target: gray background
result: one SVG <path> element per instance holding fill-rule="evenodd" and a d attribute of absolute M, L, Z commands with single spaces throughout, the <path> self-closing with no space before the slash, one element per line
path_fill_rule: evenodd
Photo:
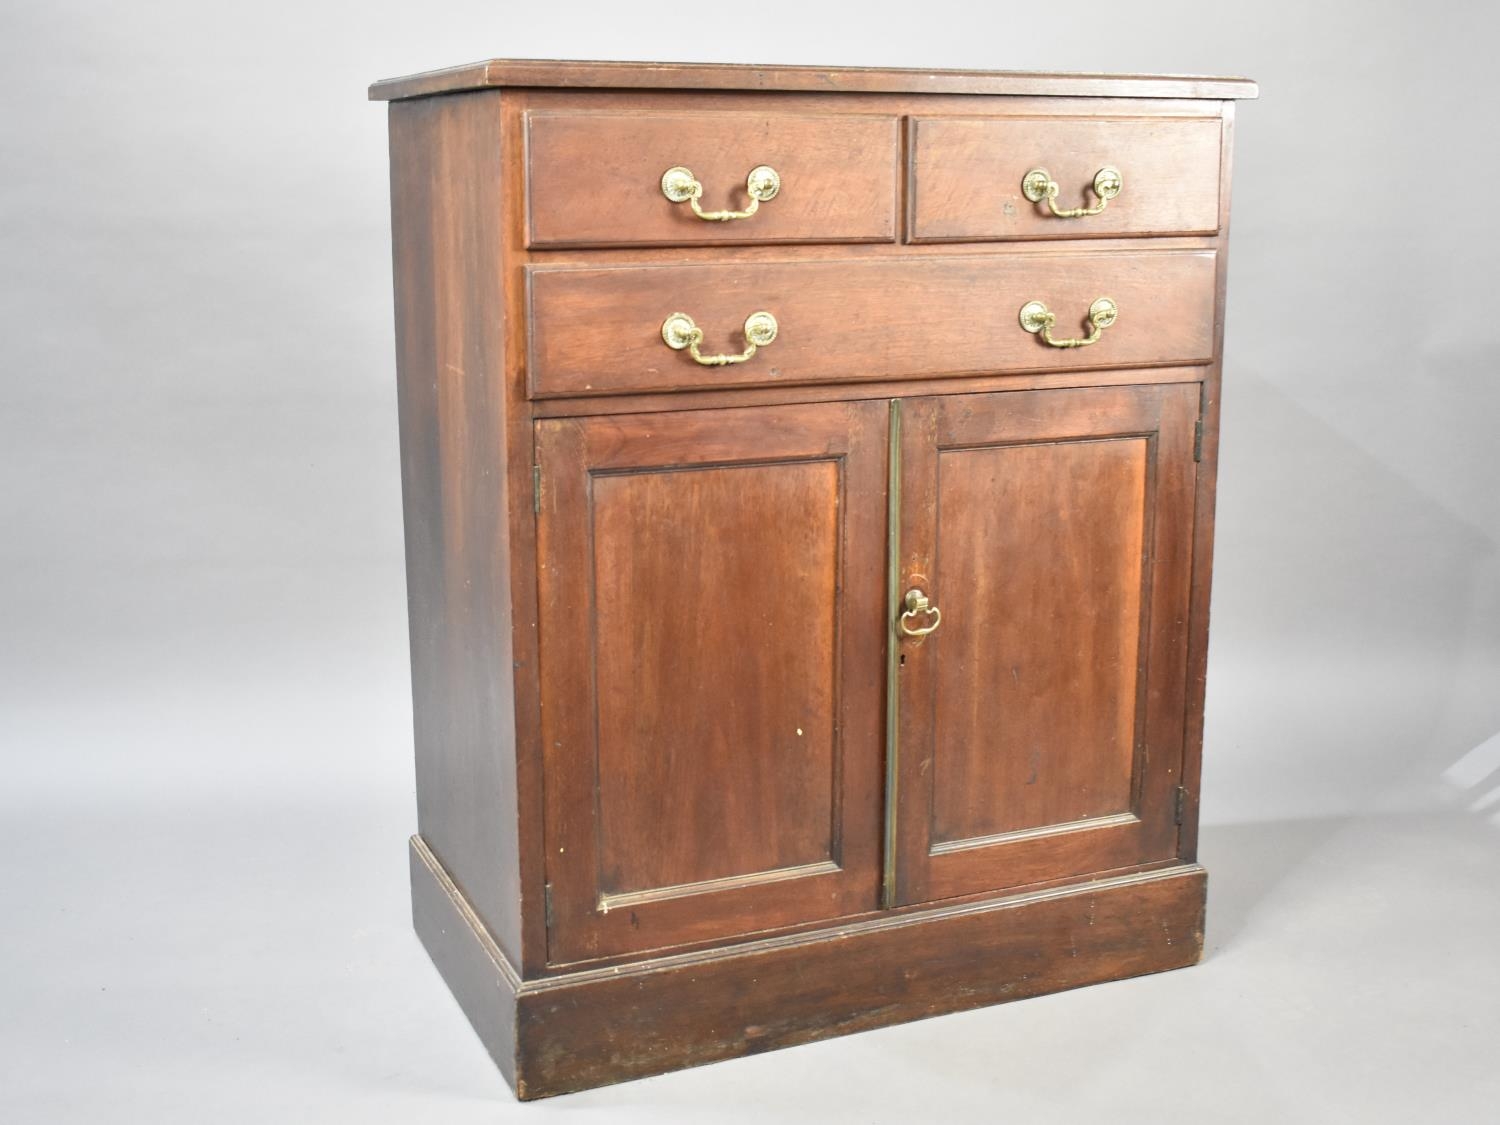
<path fill-rule="evenodd" d="M 930 1113 L 958 1120 L 1360 1120 L 1475 1120 L 1500 1105 L 1500 971 L 1490 946 L 1500 921 L 1500 490 L 1491 450 L 1500 403 L 1493 273 L 1496 152 L 1489 56 L 1500 25 L 1493 4 L 1100 2 L 583 4 L 579 3 L 4 3 L 0 20 L 0 594 L 0 1116 L 9 1121 L 655 1119 L 896 1121 Z M 1248 74 L 1265 93 L 1239 113 L 1204 805 L 1204 856 L 1213 872 L 1208 961 L 1198 969 L 883 1031 L 523 1108 L 515 1106 L 407 929 L 404 840 L 414 823 L 394 387 L 384 110 L 363 100 L 370 79 L 495 56 Z"/>

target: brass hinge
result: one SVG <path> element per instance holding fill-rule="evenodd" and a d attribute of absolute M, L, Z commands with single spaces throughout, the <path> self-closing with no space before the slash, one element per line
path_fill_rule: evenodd
<path fill-rule="evenodd" d="M 1175 821 L 1176 825 L 1180 826 L 1184 823 L 1185 817 L 1187 797 L 1187 790 L 1183 785 L 1176 788 L 1175 801 Z"/>
<path fill-rule="evenodd" d="M 551 883 L 546 883 L 544 886 L 544 918 L 545 924 L 548 929 L 552 928 L 554 921 L 553 894 Z"/>
<path fill-rule="evenodd" d="M 1193 456 L 1194 462 L 1201 462 L 1202 458 L 1203 437 L 1204 429 L 1203 420 L 1200 416 L 1195 425 L 1195 430 Z"/>
<path fill-rule="evenodd" d="M 533 478 L 533 504 L 534 514 L 539 514 L 541 509 L 541 480 L 542 470 L 540 464 L 534 464 L 532 476 Z"/>

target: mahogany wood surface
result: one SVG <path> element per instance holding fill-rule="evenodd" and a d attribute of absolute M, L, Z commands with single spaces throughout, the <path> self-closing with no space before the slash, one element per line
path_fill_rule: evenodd
<path fill-rule="evenodd" d="M 846 384 L 814 384 L 792 387 L 755 387 L 714 390 L 691 389 L 668 392 L 536 400 L 530 406 L 536 418 L 653 412 L 674 409 L 716 409 L 728 406 L 763 405 L 919 397 L 933 390 L 931 379 L 915 378 Z M 946 377 L 940 387 L 947 393 L 1008 392 L 1073 387 L 1084 381 L 1091 386 L 1125 386 L 1183 382 L 1199 385 L 1204 367 L 1150 367 L 1110 370 L 1036 372 Z"/>
<path fill-rule="evenodd" d="M 944 614 L 933 636 L 901 639 L 897 820 L 897 902 L 914 902 L 1026 884 L 1051 875 L 1105 870 L 1170 856 L 1176 847 L 1175 797 L 1180 761 L 1197 389 L 1193 384 L 913 399 L 903 404 L 901 570 L 898 586 L 923 588 Z"/>
<path fill-rule="evenodd" d="M 723 950 L 656 958 L 625 967 L 587 971 L 542 980 L 519 980 L 421 840 L 412 840 L 415 927 L 479 1034 L 523 1101 L 946 1013 L 1196 964 L 1202 954 L 1205 874 L 1196 864 L 947 907 L 915 915 L 888 915 L 818 935 L 792 935 Z"/>
<path fill-rule="evenodd" d="M 1222 249 L 1217 258 L 1214 361 L 1204 373 L 1202 388 L 1202 437 L 1194 522 L 1193 577 L 1189 624 L 1188 686 L 1185 703 L 1182 828 L 1179 837 L 1179 855 L 1186 860 L 1197 861 L 1211 589 L 1223 372 L 1223 340 L 1227 297 L 1232 151 L 1235 105 L 1225 102 L 1223 109 L 1220 208 L 1220 233 Z"/>
<path fill-rule="evenodd" d="M 886 411 L 881 403 L 863 403 L 547 421 L 537 424 L 541 479 L 539 538 L 548 875 L 554 912 L 550 959 L 569 962 L 626 951 L 654 949 L 868 909 L 877 901 L 879 868 L 883 582 L 868 564 L 883 555 Z"/>
<path fill-rule="evenodd" d="M 534 112 L 527 117 L 528 189 L 531 246 L 575 246 L 729 244 L 748 242 L 834 242 L 891 241 L 895 235 L 901 150 L 896 116 L 787 114 Z M 687 203 L 673 203 L 661 191 L 662 174 L 675 165 L 687 167 L 704 187 L 700 205 L 705 211 L 742 210 L 752 203 L 745 188 L 748 172 L 757 165 L 771 165 L 781 178 L 780 190 L 747 220 L 706 221 L 697 217 Z"/>
<path fill-rule="evenodd" d="M 531 268 L 531 387 L 537 397 L 909 377 L 947 377 L 994 372 L 1209 361 L 1213 348 L 1214 253 L 1210 252 L 1137 250 L 1109 254 L 1063 248 L 1050 255 L 980 257 L 590 268 Z M 705 367 L 663 343 L 660 325 L 672 312 L 686 312 L 706 334 L 702 350 L 711 355 L 744 351 L 743 322 L 758 309 L 772 312 L 781 327 L 777 339 L 746 362 L 727 367 Z M 1018 313 L 1028 301 L 1041 300 L 1057 315 L 1056 338 L 1086 337 L 1088 307 L 1103 295 L 1115 300 L 1120 315 L 1096 345 L 1075 349 L 1050 347 L 1021 326 Z"/>
<path fill-rule="evenodd" d="M 1200 953 L 1204 880 L 1195 852 L 1224 315 L 1232 105 L 1254 85 L 1238 80 L 501 61 L 376 85 L 390 106 L 396 324 L 420 833 L 411 846 L 416 930 L 519 1097 L 537 1097 L 999 1000 L 1193 963 Z M 784 190 L 748 221 L 706 224 L 660 195 L 660 172 L 682 162 L 704 180 L 706 209 L 741 206 L 746 171 L 760 161 L 778 166 Z M 1079 205 L 1098 164 L 1121 167 L 1126 189 L 1102 214 L 1069 221 L 1013 207 L 1025 170 L 1045 166 Z M 778 316 L 780 335 L 746 363 L 706 368 L 661 342 L 661 320 L 682 310 L 704 329 L 703 352 L 740 352 L 744 317 L 761 308 Z M 1114 298 L 1120 319 L 1090 348 L 1053 349 L 1019 327 L 1019 306 L 1040 299 L 1058 314 L 1057 336 L 1081 336 L 1094 298 Z M 894 639 L 900 590 L 923 583 L 946 617 L 925 641 Z"/>
<path fill-rule="evenodd" d="M 1213 118 L 1084 118 L 1064 121 L 1050 115 L 1044 117 L 986 118 L 910 118 L 911 238 L 916 241 L 1092 238 L 1126 235 L 1213 233 L 1218 227 L 1220 122 Z M 1024 195 L 1021 184 L 1030 170 L 1043 167 L 1059 185 L 1058 209 L 1094 207 L 1101 201 L 1091 188 L 1097 172 L 1106 165 L 1120 170 L 1123 188 L 1098 214 L 1063 219 Z"/>
<path fill-rule="evenodd" d="M 515 691 L 510 676 L 495 673 L 512 665 L 510 530 L 504 490 L 495 485 L 506 478 L 506 332 L 501 317 L 474 318 L 473 308 L 498 308 L 503 287 L 499 258 L 481 247 L 499 245 L 503 172 L 499 118 L 482 98 L 449 98 L 397 104 L 390 111 L 391 191 L 399 410 L 419 828 L 428 845 L 456 875 L 475 910 L 513 958 L 521 955 L 519 885 Z"/>
<path fill-rule="evenodd" d="M 1170 95 L 1134 98 L 1089 95 L 1081 91 L 1065 97 L 1028 95 L 986 99 L 960 93 L 844 92 L 835 97 L 816 91 L 781 91 L 759 92 L 704 88 L 689 93 L 663 88 L 510 88 L 502 101 L 527 113 L 549 112 L 647 116 L 652 114 L 693 115 L 711 114 L 780 116 L 895 116 L 908 119 L 901 127 L 902 137 L 907 135 L 910 118 L 997 116 L 1002 117 L 1041 117 L 1063 121 L 1080 118 L 1173 117 L 1220 118 L 1225 102 Z"/>
<path fill-rule="evenodd" d="M 528 341 L 525 277 L 525 106 L 518 96 L 491 91 L 455 95 L 500 120 L 502 180 L 498 210 L 502 221 L 498 244 L 487 237 L 455 246 L 453 252 L 468 261 L 490 261 L 498 257 L 504 284 L 499 306 L 489 302 L 471 304 L 468 312 L 477 331 L 496 319 L 506 325 L 504 367 L 499 374 L 505 402 L 505 461 L 502 479 L 492 480 L 491 488 L 503 492 L 508 510 L 515 726 L 514 730 L 521 945 L 518 969 L 528 977 L 548 970 L 547 943 L 550 922 L 547 898 L 543 817 L 544 789 L 539 667 L 540 615 L 538 604 L 535 417 L 521 373 L 525 370 Z M 483 552 L 483 541 L 465 544 Z M 497 737 L 511 737 L 510 731 L 497 733 Z"/>
<path fill-rule="evenodd" d="M 1149 519 L 1146 478 L 1153 449 L 1149 436 L 1131 433 L 1083 440 L 1071 433 L 1063 439 L 939 449 L 933 571 L 961 602 L 949 602 L 948 629 L 929 643 L 958 674 L 937 677 L 934 706 L 932 842 L 935 846 L 970 845 L 977 839 L 1131 811 L 1136 699 L 1142 653 L 1139 634 L 1143 608 L 1143 538 Z"/>
<path fill-rule="evenodd" d="M 412 836 L 408 845 L 414 929 L 478 1036 L 510 1086 L 521 1094 L 517 1073 L 516 1008 L 521 979 L 514 965 L 422 836 Z"/>
<path fill-rule="evenodd" d="M 781 91 L 906 93 L 1145 98 L 1253 98 L 1259 95 L 1255 83 L 1247 79 L 1195 76 L 1119 75 L 964 70 L 717 64 L 496 59 L 379 81 L 368 88 L 371 100 L 390 100 L 497 87 Z"/>

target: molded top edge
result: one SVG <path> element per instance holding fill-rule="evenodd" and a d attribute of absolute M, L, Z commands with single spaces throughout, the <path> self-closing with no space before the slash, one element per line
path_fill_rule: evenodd
<path fill-rule="evenodd" d="M 393 100 L 499 87 L 541 87 L 637 89 L 697 89 L 784 92 L 911 93 L 1043 96 L 1226 99 L 1253 99 L 1259 95 L 1255 82 L 1244 78 L 1173 75 L 1075 74 L 1029 72 L 805 66 L 496 59 L 379 81 L 369 87 L 370 100 Z"/>

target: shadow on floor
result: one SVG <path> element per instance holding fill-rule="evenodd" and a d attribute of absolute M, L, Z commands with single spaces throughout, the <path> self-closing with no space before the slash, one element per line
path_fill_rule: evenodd
<path fill-rule="evenodd" d="M 1206 956 L 1233 947 L 1259 904 L 1312 853 L 1353 821 L 1348 817 L 1331 817 L 1203 826 L 1200 831 L 1199 859 L 1209 871 L 1209 893 L 1207 913 Z"/>

